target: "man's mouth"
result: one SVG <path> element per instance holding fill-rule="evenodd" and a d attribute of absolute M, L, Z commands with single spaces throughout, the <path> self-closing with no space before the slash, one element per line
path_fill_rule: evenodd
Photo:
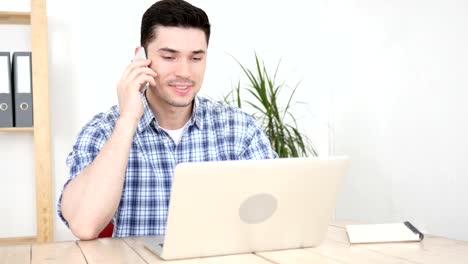
<path fill-rule="evenodd" d="M 178 89 L 184 90 L 190 87 L 192 85 L 170 85 Z"/>
<path fill-rule="evenodd" d="M 175 92 L 180 95 L 184 95 L 188 94 L 193 86 L 192 84 L 173 84 L 168 86 L 173 87 Z"/>
<path fill-rule="evenodd" d="M 173 88 L 176 93 L 180 95 L 185 95 L 189 93 L 192 89 L 195 84 L 194 82 L 188 79 L 184 79 L 182 80 L 175 80 L 169 81 L 168 85 Z"/>

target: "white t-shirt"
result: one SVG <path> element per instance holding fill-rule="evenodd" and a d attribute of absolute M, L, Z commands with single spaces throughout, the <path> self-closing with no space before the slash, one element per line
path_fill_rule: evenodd
<path fill-rule="evenodd" d="M 183 132 L 185 128 L 189 123 L 190 119 L 184 126 L 180 128 L 175 130 L 171 130 L 167 129 L 161 127 L 161 129 L 167 132 L 170 137 L 171 137 L 175 144 L 176 146 L 180 142 L 182 135 Z"/>

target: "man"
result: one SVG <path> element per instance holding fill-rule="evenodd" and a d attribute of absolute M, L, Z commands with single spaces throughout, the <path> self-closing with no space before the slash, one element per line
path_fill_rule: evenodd
<path fill-rule="evenodd" d="M 182 0 L 163 0 L 154 4 L 143 15 L 141 29 L 141 44 L 147 51 L 148 60 L 135 60 L 124 71 L 117 87 L 118 105 L 106 112 L 96 115 L 82 130 L 66 162 L 70 169 L 70 178 L 65 184 L 58 206 L 59 215 L 79 239 L 94 239 L 111 220 L 115 223 L 114 236 L 162 235 L 165 231 L 174 165 L 183 162 L 193 162 L 240 159 L 264 159 L 277 157 L 263 131 L 255 122 L 253 118 L 237 109 L 196 96 L 202 84 L 206 64 L 207 50 L 210 34 L 210 23 L 204 11 Z M 149 87 L 144 93 L 139 90 L 148 83 Z"/>

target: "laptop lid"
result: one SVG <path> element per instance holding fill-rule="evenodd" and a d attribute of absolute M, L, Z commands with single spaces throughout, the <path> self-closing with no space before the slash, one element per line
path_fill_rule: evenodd
<path fill-rule="evenodd" d="M 295 248 L 318 246 L 324 238 L 335 206 L 339 189 L 348 166 L 348 160 L 345 156 L 331 158 L 300 158 L 189 163 L 178 164 L 175 169 L 166 232 L 161 257 L 165 259 L 177 259 Z"/>

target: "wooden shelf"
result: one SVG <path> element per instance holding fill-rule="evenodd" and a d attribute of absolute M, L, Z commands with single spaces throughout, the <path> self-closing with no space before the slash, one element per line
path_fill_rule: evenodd
<path fill-rule="evenodd" d="M 53 191 L 52 187 L 50 138 L 49 99 L 48 66 L 48 37 L 46 7 L 46 0 L 31 0 L 31 35 L 32 59 L 33 106 L 33 124 L 35 125 L 34 136 L 34 154 L 36 194 L 36 210 L 37 242 L 48 242 L 53 241 L 54 237 L 53 233 L 54 229 L 54 209 L 52 195 Z"/>
<path fill-rule="evenodd" d="M 0 24 L 24 24 L 29 25 L 31 20 L 30 17 L 30 13 L 28 12 L 14 12 L 4 11 L 0 11 Z"/>
<path fill-rule="evenodd" d="M 34 130 L 34 128 L 32 127 L 0 127 L 0 132 L 33 132 Z"/>
<path fill-rule="evenodd" d="M 34 171 L 36 198 L 36 221 L 37 231 L 35 239 L 38 242 L 48 242 L 53 241 L 54 237 L 53 233 L 54 229 L 53 221 L 54 219 L 53 193 L 52 184 L 50 146 L 49 92 L 48 73 L 48 39 L 46 5 L 46 0 L 30 0 L 31 6 L 31 12 L 20 12 L 0 11 L 0 24 L 25 24 L 31 26 L 32 75 L 33 111 L 33 118 L 34 128 L 0 128 L 0 132 L 33 132 L 34 150 Z M 28 238 L 18 238 L 21 240 L 34 239 L 32 236 Z"/>

